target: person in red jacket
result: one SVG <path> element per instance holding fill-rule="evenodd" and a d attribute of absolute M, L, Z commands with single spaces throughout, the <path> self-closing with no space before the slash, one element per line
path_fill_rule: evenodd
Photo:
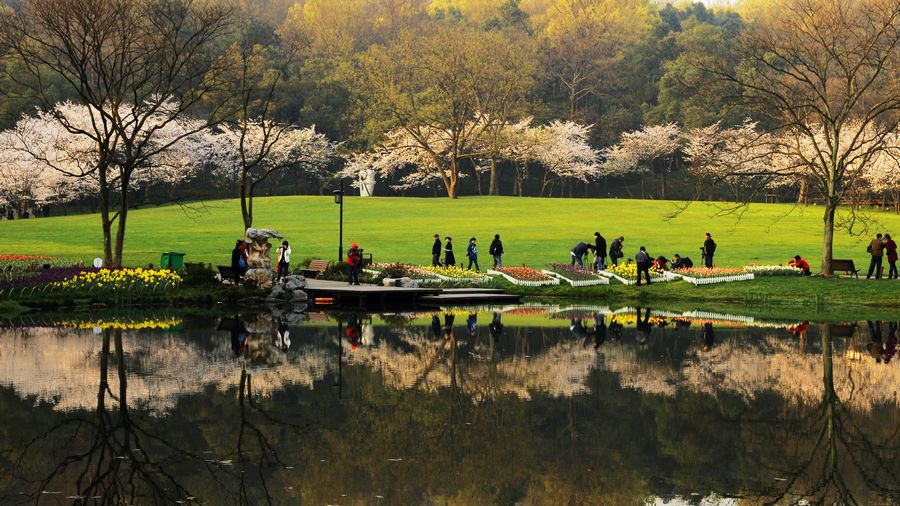
<path fill-rule="evenodd" d="M 349 284 L 352 285 L 360 285 L 359 278 L 359 274 L 362 267 L 362 250 L 355 241 L 351 246 L 350 250 L 348 250 L 347 257 Z"/>
<path fill-rule="evenodd" d="M 803 275 L 811 275 L 810 264 L 804 259 L 800 255 L 796 255 L 794 258 L 788 261 L 787 265 L 796 268 L 801 269 Z"/>
<path fill-rule="evenodd" d="M 897 246 L 896 242 L 892 239 L 890 234 L 885 234 L 884 239 L 885 239 L 884 244 L 885 252 L 889 266 L 889 270 L 888 279 L 898 279 L 898 272 L 897 263 L 898 259 Z"/>

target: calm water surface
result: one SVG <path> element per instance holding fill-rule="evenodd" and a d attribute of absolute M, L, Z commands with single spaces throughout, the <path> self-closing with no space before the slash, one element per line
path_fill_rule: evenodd
<path fill-rule="evenodd" d="M 217 320 L 166 315 L 103 314 L 65 319 L 31 317 L 0 328 L 0 504 L 711 504 L 900 503 L 900 367 L 897 363 L 897 323 L 885 321 L 861 321 L 832 324 L 754 319 L 724 314 L 609 307 L 532 305 L 403 314 L 243 314 Z"/>

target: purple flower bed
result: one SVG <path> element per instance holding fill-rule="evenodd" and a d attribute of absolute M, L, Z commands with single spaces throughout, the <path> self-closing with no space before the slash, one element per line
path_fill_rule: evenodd
<path fill-rule="evenodd" d="M 55 267 L 37 272 L 16 273 L 14 277 L 0 279 L 0 289 L 18 288 L 48 284 L 69 279 L 83 272 L 95 272 L 99 270 L 92 267 Z"/>
<path fill-rule="evenodd" d="M 553 263 L 548 265 L 548 270 L 557 272 L 570 279 L 575 280 L 588 280 L 597 279 L 597 276 L 593 274 L 590 270 L 567 264 Z"/>

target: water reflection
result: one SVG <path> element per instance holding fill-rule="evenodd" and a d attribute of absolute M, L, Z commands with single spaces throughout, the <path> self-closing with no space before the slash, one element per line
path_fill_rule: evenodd
<path fill-rule="evenodd" d="M 512 306 L 412 314 L 235 314 L 212 324 L 196 325 L 165 317 L 166 324 L 91 321 L 54 327 L 41 322 L 0 330 L 0 503 L 239 503 L 243 504 L 421 502 L 626 504 L 677 497 L 725 497 L 765 503 L 895 503 L 900 501 L 897 379 L 897 323 L 874 321 L 840 324 L 765 320 L 703 312 L 675 312 L 638 308 Z"/>

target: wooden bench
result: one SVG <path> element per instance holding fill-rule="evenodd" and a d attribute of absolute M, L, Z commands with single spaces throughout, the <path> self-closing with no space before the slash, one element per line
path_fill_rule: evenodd
<path fill-rule="evenodd" d="M 845 272 L 849 275 L 851 274 L 858 278 L 859 276 L 859 269 L 856 268 L 853 259 L 832 259 L 832 271 L 841 271 Z"/>
<path fill-rule="evenodd" d="M 325 260 L 315 259 L 317 260 L 311 260 L 308 266 L 301 270 L 302 276 L 310 278 L 316 278 L 319 274 L 324 273 L 327 269 L 329 265 L 329 261 Z"/>
<path fill-rule="evenodd" d="M 220 265 L 216 267 L 223 281 L 229 280 L 233 282 L 235 279 L 235 273 L 231 266 L 224 266 Z"/>

